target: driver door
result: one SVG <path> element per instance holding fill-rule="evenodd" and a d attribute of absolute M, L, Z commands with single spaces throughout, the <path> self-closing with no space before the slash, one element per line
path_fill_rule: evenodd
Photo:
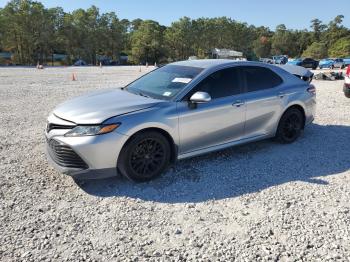
<path fill-rule="evenodd" d="M 236 66 L 218 71 L 210 75 L 203 80 L 186 95 L 182 102 L 178 102 L 177 106 L 179 117 L 179 134 L 180 140 L 179 155 L 193 152 L 199 150 L 210 148 L 210 147 L 242 139 L 244 132 L 245 114 L 246 110 L 245 101 L 242 100 L 242 83 L 240 70 Z M 208 102 L 191 105 L 189 101 L 190 97 L 197 91 L 207 92 L 211 97 L 211 101 Z"/>

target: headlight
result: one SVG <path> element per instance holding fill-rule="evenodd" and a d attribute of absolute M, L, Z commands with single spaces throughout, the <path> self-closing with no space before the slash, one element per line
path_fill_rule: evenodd
<path fill-rule="evenodd" d="M 91 136 L 104 134 L 112 132 L 120 126 L 120 123 L 116 123 L 118 124 L 99 125 L 83 126 L 77 126 L 65 134 L 66 137 L 87 136 Z"/>

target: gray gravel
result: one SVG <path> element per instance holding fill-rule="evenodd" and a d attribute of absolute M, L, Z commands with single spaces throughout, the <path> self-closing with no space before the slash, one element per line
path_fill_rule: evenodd
<path fill-rule="evenodd" d="M 179 162 L 161 178 L 147 184 L 134 184 L 123 178 L 114 178 L 77 184 L 70 178 L 60 174 L 48 165 L 45 157 L 43 132 L 47 115 L 59 103 L 71 97 L 97 89 L 122 86 L 150 69 L 135 67 L 113 67 L 109 68 L 60 68 L 39 70 L 24 68 L 0 68 L 0 261 L 7 261 L 185 261 L 225 261 L 229 260 L 246 261 L 350 261 L 350 100 L 345 98 L 342 92 L 343 81 L 329 82 L 316 82 L 318 107 L 316 120 L 293 145 L 281 145 L 271 141 L 265 141 L 239 147 Z M 77 81 L 71 81 L 72 72 L 76 73 Z"/>

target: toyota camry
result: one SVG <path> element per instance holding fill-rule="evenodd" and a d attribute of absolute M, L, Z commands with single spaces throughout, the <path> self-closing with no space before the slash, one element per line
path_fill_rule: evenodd
<path fill-rule="evenodd" d="M 46 135 L 48 159 L 61 172 L 78 179 L 96 179 L 120 174 L 134 181 L 146 181 L 161 175 L 174 161 L 246 143 L 269 138 L 276 138 L 279 142 L 287 144 L 295 141 L 300 135 L 305 126 L 313 121 L 315 110 L 315 87 L 308 81 L 303 81 L 303 76 L 291 73 L 286 68 L 255 62 L 224 60 L 193 60 L 173 63 L 154 70 L 122 88 L 99 91 L 72 99 L 60 105 L 49 115 L 45 135 Z"/>

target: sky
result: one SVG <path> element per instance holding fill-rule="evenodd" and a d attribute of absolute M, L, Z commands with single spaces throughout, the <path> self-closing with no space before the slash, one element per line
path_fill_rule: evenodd
<path fill-rule="evenodd" d="M 45 0 L 41 1 L 47 7 L 61 6 L 68 12 L 80 8 L 86 9 L 92 5 L 99 7 L 101 12 L 108 12 L 112 11 L 116 12 L 119 18 L 132 20 L 137 18 L 157 20 L 160 24 L 167 26 L 182 17 L 187 16 L 193 19 L 201 17 L 213 17 L 226 16 L 241 22 L 245 22 L 257 26 L 266 26 L 274 30 L 278 24 L 284 24 L 291 29 L 309 29 L 311 19 L 318 18 L 325 23 L 327 23 L 340 13 L 345 16 L 343 24 L 350 29 L 350 0 L 338 0 L 334 1 L 324 0 L 221 0 L 121 0 L 63 0 L 59 1 Z M 9 0 L 0 0 L 0 7 L 4 7 Z"/>

